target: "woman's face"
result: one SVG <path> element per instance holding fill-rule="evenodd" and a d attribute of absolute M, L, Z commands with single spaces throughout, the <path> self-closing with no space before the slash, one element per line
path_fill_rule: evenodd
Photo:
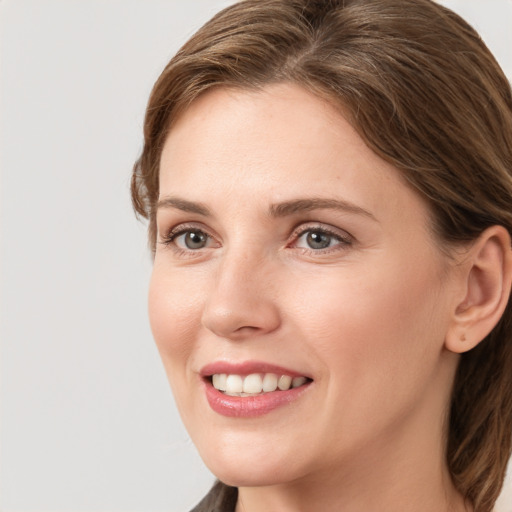
<path fill-rule="evenodd" d="M 429 213 L 423 201 L 402 181 L 396 169 L 372 153 L 348 122 L 332 107 L 295 85 L 279 84 L 258 92 L 217 89 L 197 99 L 172 128 L 164 147 L 161 162 L 158 240 L 149 297 L 151 326 L 183 421 L 205 462 L 219 478 L 234 485 L 261 485 L 329 474 L 362 459 L 418 450 L 428 456 L 441 450 L 442 420 L 457 359 L 443 348 L 453 309 L 455 268 L 442 253 L 429 229 Z"/>

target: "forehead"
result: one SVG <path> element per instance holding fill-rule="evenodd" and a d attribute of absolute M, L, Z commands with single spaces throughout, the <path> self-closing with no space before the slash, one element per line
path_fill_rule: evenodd
<path fill-rule="evenodd" d="M 304 167 L 320 167 L 322 161 L 327 159 L 336 147 L 343 151 L 345 165 L 352 161 L 356 164 L 359 160 L 368 159 L 381 166 L 392 168 L 371 151 L 341 114 L 329 104 L 298 86 L 290 84 L 276 84 L 257 91 L 246 91 L 224 88 L 217 88 L 202 95 L 193 102 L 174 124 L 165 142 L 161 157 L 161 170 L 163 178 L 167 170 L 179 171 L 180 165 L 194 166 L 201 165 L 203 169 L 210 165 L 227 161 L 245 163 L 240 169 L 251 166 L 252 170 L 263 172 L 269 163 L 295 165 L 298 173 Z"/>
<path fill-rule="evenodd" d="M 349 122 L 330 104 L 298 86 L 290 84 L 277 84 L 258 91 L 247 91 L 219 88 L 206 93 L 194 101 L 175 123 L 167 138 L 162 152 L 160 171 L 160 196 L 180 194 L 193 201 L 222 201 L 229 197 L 230 201 L 246 205 L 250 199 L 268 204 L 292 199 L 296 197 L 334 195 L 358 204 L 368 210 L 379 209 L 384 201 L 393 204 L 401 201 L 401 207 L 420 209 L 425 214 L 426 206 L 419 196 L 406 185 L 398 170 L 371 151 Z"/>

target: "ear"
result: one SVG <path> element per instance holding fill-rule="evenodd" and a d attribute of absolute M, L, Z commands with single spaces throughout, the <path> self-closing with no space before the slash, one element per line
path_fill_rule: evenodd
<path fill-rule="evenodd" d="M 512 256 L 511 239 L 507 230 L 502 226 L 492 226 L 484 231 L 473 244 L 460 263 L 462 286 L 461 300 L 457 299 L 454 310 L 452 321 L 446 336 L 445 345 L 448 350 L 457 353 L 463 353 L 473 348 L 487 336 L 499 321 L 505 309 L 510 296 L 512 277 Z"/>

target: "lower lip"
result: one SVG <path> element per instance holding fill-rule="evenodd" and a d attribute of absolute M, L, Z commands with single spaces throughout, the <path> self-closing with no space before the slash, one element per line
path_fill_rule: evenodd
<path fill-rule="evenodd" d="M 288 405 L 300 397 L 309 387 L 311 383 L 285 391 L 279 391 L 264 393 L 260 395 L 247 397 L 229 396 L 221 392 L 214 388 L 211 382 L 205 382 L 206 396 L 209 404 L 212 409 L 219 414 L 229 417 L 254 417 L 266 414 L 280 407 Z"/>

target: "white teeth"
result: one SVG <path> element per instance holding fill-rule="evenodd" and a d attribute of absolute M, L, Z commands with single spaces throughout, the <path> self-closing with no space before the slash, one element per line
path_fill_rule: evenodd
<path fill-rule="evenodd" d="M 217 389 L 222 391 L 226 391 L 226 388 L 227 374 L 214 374 L 212 378 L 213 384 L 213 386 Z"/>
<path fill-rule="evenodd" d="M 292 378 L 291 377 L 286 375 L 283 375 L 279 378 L 278 383 L 278 388 L 283 391 L 286 390 L 290 389 L 290 386 L 292 382 Z"/>
<path fill-rule="evenodd" d="M 272 392 L 278 390 L 284 391 L 302 386 L 307 382 L 307 377 L 293 377 L 286 375 L 277 376 L 279 375 L 272 373 L 261 374 L 255 373 L 244 377 L 236 374 L 216 374 L 212 375 L 212 383 L 214 388 L 231 396 L 252 396 L 268 392 Z"/>
<path fill-rule="evenodd" d="M 251 374 L 246 376 L 243 382 L 243 393 L 261 393 L 263 385 L 262 378 L 260 374 Z"/>
<path fill-rule="evenodd" d="M 296 388 L 301 386 L 306 383 L 306 380 L 308 380 L 304 377 L 294 377 L 292 381 L 292 388 Z"/>
<path fill-rule="evenodd" d="M 239 375 L 234 375 L 232 374 L 227 376 L 226 385 L 226 393 L 241 393 L 243 390 L 243 381 L 241 376 Z"/>
<path fill-rule="evenodd" d="M 277 375 L 272 373 L 269 373 L 264 375 L 263 381 L 263 385 L 262 390 L 265 392 L 272 392 L 276 390 L 277 388 L 278 379 Z"/>

